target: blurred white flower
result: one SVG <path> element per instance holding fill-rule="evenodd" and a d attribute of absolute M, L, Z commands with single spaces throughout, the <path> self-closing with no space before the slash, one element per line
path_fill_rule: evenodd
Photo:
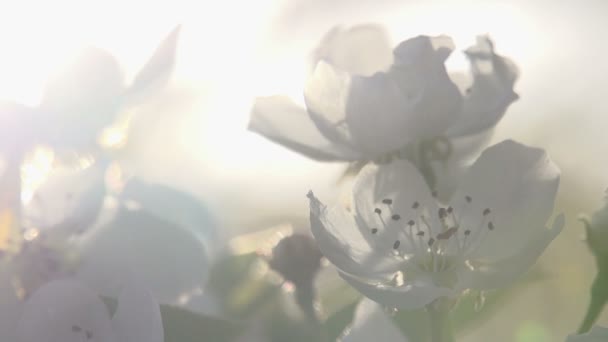
<path fill-rule="evenodd" d="M 112 342 L 162 342 L 164 338 L 162 320 L 159 306 L 147 291 L 132 284 L 124 288 L 118 298 L 118 307 L 112 318 L 106 306 L 96 294 L 88 288 L 75 281 L 64 279 L 51 282 L 42 287 L 27 300 L 21 309 L 21 314 L 16 327 L 17 340 L 23 342 L 37 342 L 41 341 L 56 342 L 73 342 L 89 341 Z"/>
<path fill-rule="evenodd" d="M 368 299 L 363 299 L 358 305 L 354 315 L 353 321 L 350 327 L 345 331 L 345 335 L 341 338 L 340 342 L 357 342 L 380 341 L 403 342 L 409 341 L 402 333 L 383 309 L 381 305 Z"/>
<path fill-rule="evenodd" d="M 166 84 L 174 65 L 179 25 L 162 42 L 149 60 L 139 72 L 129 86 L 126 85 L 123 72 L 115 58 L 104 51 L 94 48 L 85 49 L 72 64 L 49 79 L 41 102 L 37 107 L 31 108 L 16 104 L 0 104 L 0 118 L 7 118 L 8 125 L 2 135 L 8 134 L 18 137 L 19 141 L 8 141 L 0 140 L 2 147 L 16 144 L 26 149 L 36 144 L 44 144 L 59 148 L 81 149 L 95 146 L 102 129 L 114 122 L 119 112 L 138 103 L 144 95 L 149 95 L 150 91 Z"/>
<path fill-rule="evenodd" d="M 488 37 L 479 37 L 477 45 L 465 51 L 471 63 L 472 82 L 457 84 L 452 81 L 446 70 L 444 62 L 454 48 L 451 38 L 444 36 L 432 37 L 420 36 L 403 41 L 391 51 L 385 32 L 379 27 L 368 25 L 345 30 L 335 29 L 329 32 L 315 51 L 316 66 L 304 89 L 306 108 L 301 108 L 285 95 L 256 98 L 248 128 L 293 150 L 319 160 L 361 161 L 377 160 L 393 154 L 399 154 L 407 145 L 440 137 L 455 139 L 488 131 L 500 120 L 507 108 L 518 96 L 512 91 L 518 72 L 511 60 L 495 54 L 493 45 Z"/>
<path fill-rule="evenodd" d="M 590 331 L 584 334 L 576 335 L 569 335 L 566 340 L 566 342 L 603 342 L 608 341 L 608 328 L 598 326 L 594 326 Z"/>
<path fill-rule="evenodd" d="M 329 209 L 309 192 L 311 228 L 322 252 L 339 270 L 344 279 L 367 297 L 389 307 L 409 309 L 422 307 L 442 296 L 456 296 L 468 289 L 485 290 L 503 287 L 530 268 L 546 247 L 562 229 L 565 220 L 561 214 L 555 219 L 552 229 L 545 229 L 545 223 L 552 213 L 554 200 L 559 182 L 559 170 L 543 150 L 524 146 L 512 141 L 504 141 L 485 150 L 464 177 L 457 190 L 446 205 L 439 203 L 418 171 L 407 161 L 399 160 L 383 165 L 368 164 L 358 176 L 353 187 L 353 211 L 338 207 Z"/>

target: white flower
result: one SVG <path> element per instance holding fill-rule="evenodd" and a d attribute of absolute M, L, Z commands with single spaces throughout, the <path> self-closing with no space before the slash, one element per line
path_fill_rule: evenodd
<path fill-rule="evenodd" d="M 608 341 L 608 328 L 598 326 L 594 326 L 590 331 L 584 334 L 576 335 L 572 335 L 568 336 L 566 342 L 603 342 Z"/>
<path fill-rule="evenodd" d="M 118 299 L 118 307 L 112 318 L 106 306 L 94 292 L 75 281 L 64 279 L 51 282 L 42 287 L 27 300 L 21 309 L 21 314 L 16 327 L 17 341 L 24 342 L 71 342 L 91 341 L 108 342 L 163 342 L 164 336 L 160 308 L 149 293 L 142 289 L 132 285 L 124 289 Z"/>
<path fill-rule="evenodd" d="M 380 305 L 368 299 L 363 299 L 358 305 L 354 315 L 353 321 L 350 327 L 346 329 L 346 334 L 342 337 L 341 342 L 366 342 L 375 340 L 380 341 L 407 342 L 408 340 L 388 316 Z"/>
<path fill-rule="evenodd" d="M 545 229 L 545 223 L 552 213 L 554 200 L 559 182 L 559 170 L 541 149 L 531 148 L 512 141 L 504 141 L 485 150 L 463 178 L 457 190 L 446 205 L 438 203 L 417 170 L 407 161 L 399 160 L 383 165 L 368 164 L 359 174 L 353 188 L 353 212 L 338 207 L 329 209 L 309 192 L 311 228 L 322 252 L 339 270 L 344 279 L 367 297 L 387 306 L 405 309 L 419 308 L 442 296 L 456 296 L 467 289 L 486 290 L 504 286 L 528 269 L 563 227 L 564 221 L 562 214 L 555 219 L 552 229 Z"/>
<path fill-rule="evenodd" d="M 293 150 L 319 160 L 365 161 L 378 159 L 402 150 L 406 145 L 442 136 L 452 139 L 488 131 L 499 121 L 508 107 L 518 97 L 512 90 L 518 72 L 511 61 L 494 53 L 493 45 L 487 37 L 480 37 L 477 45 L 465 51 L 471 61 L 472 85 L 459 87 L 449 78 L 444 62 L 454 48 L 451 38 L 444 36 L 432 37 L 420 36 L 403 41 L 391 51 L 385 32 L 378 27 L 369 25 L 356 27 L 346 31 L 335 29 L 324 38 L 315 54 L 318 62 L 304 89 L 306 109 L 300 107 L 285 95 L 257 98 L 253 108 L 249 128 L 258 133 Z"/>
<path fill-rule="evenodd" d="M 152 56 L 128 86 L 125 81 L 123 72 L 115 58 L 106 52 L 95 48 L 89 48 L 83 51 L 74 62 L 48 80 L 42 100 L 38 106 L 31 108 L 16 104 L 0 104 L 0 116 L 12 118 L 3 134 L 17 135 L 21 141 L 16 142 L 0 140 L 2 144 L 17 144 L 26 149 L 35 144 L 44 144 L 59 148 L 89 148 L 95 145 L 102 129 L 114 122 L 118 112 L 139 103 L 144 96 L 161 86 L 165 85 L 173 68 L 177 41 L 179 30 L 179 25 L 162 42 Z"/>

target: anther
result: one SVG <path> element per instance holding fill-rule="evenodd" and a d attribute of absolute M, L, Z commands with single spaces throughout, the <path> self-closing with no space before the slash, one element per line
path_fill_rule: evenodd
<path fill-rule="evenodd" d="M 416 200 L 412 205 L 413 210 L 414 209 L 417 209 L 420 205 Z"/>
<path fill-rule="evenodd" d="M 450 214 L 453 212 L 453 209 L 450 205 L 447 209 L 447 213 Z"/>
<path fill-rule="evenodd" d="M 94 334 L 90 331 L 86 331 L 86 336 L 87 340 L 92 339 L 93 335 Z"/>
<path fill-rule="evenodd" d="M 382 212 L 383 211 L 379 208 L 375 208 L 374 211 L 376 214 L 381 214 Z"/>
<path fill-rule="evenodd" d="M 438 194 L 436 190 L 433 190 L 431 193 L 432 197 L 435 198 L 439 195 Z"/>
<path fill-rule="evenodd" d="M 472 201 L 472 200 L 471 196 L 467 196 L 469 195 L 465 196 L 465 199 L 467 203 L 471 203 Z"/>
<path fill-rule="evenodd" d="M 388 199 L 383 199 L 382 202 L 384 204 L 391 205 L 393 203 L 392 199 L 390 199 L 386 198 Z"/>
<path fill-rule="evenodd" d="M 409 226 L 414 226 L 415 225 L 415 221 L 413 220 L 409 220 L 408 223 Z"/>
<path fill-rule="evenodd" d="M 72 331 L 75 332 L 81 332 L 82 330 L 83 329 L 79 326 L 75 325 L 72 326 Z"/>
<path fill-rule="evenodd" d="M 464 231 L 464 235 L 467 236 L 469 236 L 471 234 L 471 230 L 468 230 L 468 229 Z"/>
<path fill-rule="evenodd" d="M 416 234 L 416 235 L 421 237 L 425 235 L 425 232 L 423 231 L 418 231 Z"/>
<path fill-rule="evenodd" d="M 488 208 L 486 208 L 485 210 L 484 208 L 483 215 L 485 216 L 489 215 L 491 212 L 492 211 Z"/>
<path fill-rule="evenodd" d="M 398 240 L 397 240 L 394 242 L 393 249 L 398 249 L 400 245 L 400 241 Z"/>
<path fill-rule="evenodd" d="M 434 244 L 435 240 L 436 239 L 430 238 L 428 241 L 428 246 L 430 247 Z"/>
<path fill-rule="evenodd" d="M 378 231 L 378 229 L 376 228 L 372 228 L 371 231 L 372 234 L 376 234 Z"/>
<path fill-rule="evenodd" d="M 441 219 L 443 219 L 447 217 L 447 210 L 444 208 L 439 208 L 438 213 L 438 217 Z"/>
<path fill-rule="evenodd" d="M 452 227 L 437 235 L 437 239 L 440 240 L 446 240 L 456 233 L 457 229 L 457 227 Z"/>
<path fill-rule="evenodd" d="M 396 221 L 400 219 L 400 215 L 396 214 L 395 214 L 391 216 L 392 219 Z"/>
<path fill-rule="evenodd" d="M 494 230 L 495 226 L 494 226 L 493 222 L 489 221 L 487 226 L 489 230 Z"/>

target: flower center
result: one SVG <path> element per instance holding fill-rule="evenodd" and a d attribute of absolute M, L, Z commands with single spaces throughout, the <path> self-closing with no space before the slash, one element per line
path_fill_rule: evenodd
<path fill-rule="evenodd" d="M 436 213 L 430 213 L 428 209 L 418 201 L 414 201 L 411 205 L 411 217 L 404 217 L 401 213 L 394 211 L 393 199 L 385 198 L 374 210 L 374 214 L 378 216 L 385 232 L 399 231 L 398 238 L 390 242 L 390 246 L 385 247 L 394 255 L 414 262 L 422 271 L 439 272 L 448 271 L 467 261 L 468 257 L 477 251 L 488 233 L 492 232 L 495 228 L 492 218 L 492 212 L 490 208 L 486 208 L 477 213 L 473 212 L 473 197 L 465 196 L 463 203 L 457 210 L 451 206 L 439 207 Z M 371 235 L 378 235 L 380 230 L 376 227 L 370 229 Z M 478 216 L 478 223 L 473 223 L 475 216 Z M 471 218 L 467 222 L 463 222 L 463 217 Z M 432 220 L 431 215 L 436 215 L 437 220 Z"/>

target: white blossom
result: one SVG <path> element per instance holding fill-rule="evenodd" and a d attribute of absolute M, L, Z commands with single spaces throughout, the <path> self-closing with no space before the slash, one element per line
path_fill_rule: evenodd
<path fill-rule="evenodd" d="M 546 221 L 552 213 L 554 200 L 559 182 L 559 170 L 543 150 L 524 146 L 512 141 L 504 141 L 485 150 L 464 176 L 458 188 L 447 203 L 440 203 L 435 193 L 429 190 L 422 176 L 412 164 L 404 160 L 396 160 L 389 164 L 367 164 L 359 174 L 353 187 L 353 210 L 340 207 L 328 208 L 309 192 L 311 228 L 322 252 L 339 270 L 342 277 L 352 286 L 371 299 L 387 306 L 405 309 L 419 308 L 442 296 L 457 296 L 467 289 L 488 290 L 505 286 L 531 267 L 539 256 L 563 227 L 564 219 L 560 214 L 555 220 L 551 229 L 545 229 Z"/>

